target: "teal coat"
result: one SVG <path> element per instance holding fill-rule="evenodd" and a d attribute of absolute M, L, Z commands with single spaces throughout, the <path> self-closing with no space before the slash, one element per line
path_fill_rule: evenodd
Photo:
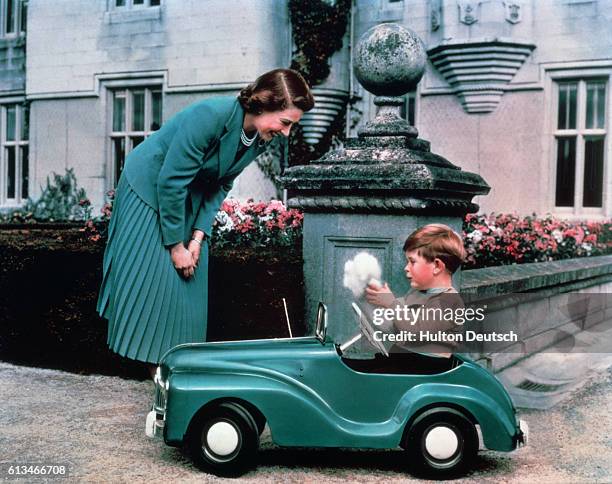
<path fill-rule="evenodd" d="M 138 196 L 159 214 L 163 245 L 168 246 L 188 240 L 193 229 L 200 229 L 210 238 L 213 220 L 235 179 L 248 164 L 266 148 L 256 142 L 245 152 L 239 160 L 235 160 L 244 116 L 244 111 L 235 97 L 225 96 L 206 99 L 188 107 L 166 122 L 162 128 L 149 137 L 128 155 L 124 169 L 127 180 Z"/>

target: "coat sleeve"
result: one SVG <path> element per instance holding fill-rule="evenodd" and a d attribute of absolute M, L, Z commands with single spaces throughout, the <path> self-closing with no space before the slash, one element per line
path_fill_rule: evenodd
<path fill-rule="evenodd" d="M 223 202 L 233 185 L 235 177 L 219 185 L 219 189 L 215 192 L 205 195 L 200 206 L 193 228 L 204 232 L 207 238 L 211 238 L 212 227 L 213 221 Z"/>
<path fill-rule="evenodd" d="M 201 105 L 186 113 L 169 147 L 158 177 L 157 190 L 162 238 L 164 246 L 171 246 L 183 240 L 186 221 L 186 200 L 188 192 L 188 186 L 203 167 L 204 154 L 217 136 L 218 117 L 207 105 Z"/>

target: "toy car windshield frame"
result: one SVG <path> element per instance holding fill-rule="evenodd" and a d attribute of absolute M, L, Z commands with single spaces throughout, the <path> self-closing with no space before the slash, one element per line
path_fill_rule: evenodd
<path fill-rule="evenodd" d="M 317 316 L 315 330 L 315 336 L 323 345 L 325 342 L 327 330 L 327 308 L 325 304 L 319 301 L 317 311 Z"/>

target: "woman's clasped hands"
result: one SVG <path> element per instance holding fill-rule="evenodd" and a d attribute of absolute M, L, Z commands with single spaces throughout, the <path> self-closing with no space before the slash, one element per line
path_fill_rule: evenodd
<path fill-rule="evenodd" d="M 188 279 L 194 275 L 195 269 L 199 263 L 201 250 L 204 237 L 204 233 L 200 231 L 195 231 L 193 236 L 186 247 L 181 241 L 171 248 L 171 259 L 174 266 L 177 271 L 183 278 Z"/>
<path fill-rule="evenodd" d="M 177 271 L 183 278 L 188 279 L 194 275 L 196 265 L 194 261 L 192 253 L 188 249 L 181 241 L 173 246 L 170 251 L 172 263 Z"/>

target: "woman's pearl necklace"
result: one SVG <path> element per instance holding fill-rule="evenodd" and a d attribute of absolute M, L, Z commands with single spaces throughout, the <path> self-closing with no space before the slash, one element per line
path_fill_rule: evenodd
<path fill-rule="evenodd" d="M 245 129 L 241 129 L 241 141 L 245 146 L 250 147 L 253 143 L 257 137 L 258 133 L 256 132 L 254 136 L 252 138 L 248 138 L 244 130 Z"/>

